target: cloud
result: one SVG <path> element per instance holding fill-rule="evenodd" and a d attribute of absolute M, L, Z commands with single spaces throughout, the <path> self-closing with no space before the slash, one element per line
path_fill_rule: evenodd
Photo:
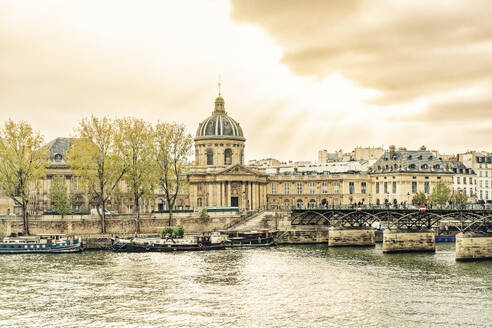
<path fill-rule="evenodd" d="M 372 101 L 383 105 L 408 102 L 420 97 L 476 85 L 490 81 L 492 74 L 492 21 L 488 18 L 492 8 L 491 1 L 380 1 L 376 2 L 367 0 L 355 1 L 247 1 L 233 0 L 231 16 L 235 21 L 260 25 L 284 50 L 282 61 L 297 74 L 321 77 L 337 72 L 361 86 L 382 91 L 381 96 Z"/>

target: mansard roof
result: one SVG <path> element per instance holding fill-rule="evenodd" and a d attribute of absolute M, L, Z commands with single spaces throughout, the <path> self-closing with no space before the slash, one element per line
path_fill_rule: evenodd
<path fill-rule="evenodd" d="M 423 150 L 417 150 L 413 151 L 405 150 L 399 150 L 397 151 L 387 151 L 374 163 L 370 169 L 370 173 L 376 174 L 381 173 L 402 172 L 415 173 L 451 174 L 453 171 L 449 161 L 445 161 L 435 156 L 431 151 Z"/>

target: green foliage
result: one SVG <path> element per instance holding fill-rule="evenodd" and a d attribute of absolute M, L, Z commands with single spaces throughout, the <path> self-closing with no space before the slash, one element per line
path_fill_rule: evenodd
<path fill-rule="evenodd" d="M 451 197 L 451 203 L 459 205 L 467 203 L 469 199 L 467 195 L 463 192 L 455 192 Z"/>
<path fill-rule="evenodd" d="M 423 192 L 419 192 L 413 196 L 412 200 L 412 204 L 415 205 L 422 206 L 420 205 L 425 205 L 427 202 L 427 197 L 425 193 Z"/>
<path fill-rule="evenodd" d="M 116 142 L 116 146 L 126 169 L 123 179 L 126 183 L 128 191 L 132 193 L 136 212 L 138 219 L 140 212 L 140 199 L 144 196 L 151 196 L 157 183 L 156 164 L 153 158 L 154 148 L 153 150 L 152 128 L 150 124 L 141 119 L 131 118 L 123 118 L 115 121 L 117 127 Z"/>
<path fill-rule="evenodd" d="M 172 225 L 172 210 L 175 204 L 178 194 L 184 194 L 187 188 L 187 180 L 184 178 L 190 169 L 188 159 L 191 155 L 193 143 L 193 137 L 187 133 L 184 125 L 176 123 L 158 123 L 154 129 L 153 137 L 155 150 L 154 148 L 153 156 L 156 166 L 156 171 L 158 178 L 158 182 L 164 193 L 169 207 L 169 225 Z"/>
<path fill-rule="evenodd" d="M 209 221 L 210 217 L 208 214 L 207 208 L 203 208 L 200 212 L 200 218 L 203 223 L 205 223 Z"/>
<path fill-rule="evenodd" d="M 67 190 L 64 176 L 55 176 L 52 181 L 50 191 L 50 198 L 54 205 L 54 210 L 59 214 L 63 216 L 71 213 L 71 209 L 73 201 L 73 198 Z"/>
<path fill-rule="evenodd" d="M 440 205 L 444 205 L 450 200 L 451 196 L 451 190 L 445 183 L 440 180 L 439 180 L 434 187 L 433 191 L 429 198 L 432 203 Z"/>
<path fill-rule="evenodd" d="M 184 235 L 184 229 L 182 225 L 178 225 L 177 227 L 166 227 L 161 229 L 160 232 L 161 236 L 164 238 L 182 238 Z"/>
<path fill-rule="evenodd" d="M 99 214 L 101 219 L 102 233 L 106 233 L 105 220 L 105 207 L 106 203 L 112 195 L 126 172 L 126 167 L 120 151 L 116 146 L 117 140 L 117 130 L 115 127 L 114 121 L 107 117 L 99 118 L 92 116 L 89 118 L 83 119 L 76 130 L 77 134 L 72 146 L 67 155 L 69 162 L 74 173 L 79 177 L 90 197 L 96 201 L 98 207 L 102 207 Z"/>
<path fill-rule="evenodd" d="M 27 122 L 23 121 L 17 123 L 9 119 L 0 130 L 0 188 L 6 196 L 11 198 L 16 204 L 22 207 L 24 223 L 24 233 L 29 234 L 27 223 L 27 206 L 31 192 L 36 186 L 39 180 L 45 176 L 45 171 L 48 165 L 48 152 L 44 146 L 44 138 L 37 132 L 33 131 L 32 127 Z"/>

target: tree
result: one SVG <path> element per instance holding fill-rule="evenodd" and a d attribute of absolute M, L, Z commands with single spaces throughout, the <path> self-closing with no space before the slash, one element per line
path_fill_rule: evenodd
<path fill-rule="evenodd" d="M 64 176 L 55 176 L 52 181 L 50 191 L 50 198 L 54 205 L 54 210 L 63 217 L 67 214 L 71 214 L 71 209 L 73 202 L 73 198 L 71 194 L 67 191 L 67 187 L 66 185 Z"/>
<path fill-rule="evenodd" d="M 82 120 L 76 130 L 77 135 L 68 153 L 68 160 L 74 173 L 80 178 L 91 198 L 94 199 L 97 205 L 96 209 L 101 221 L 101 229 L 103 234 L 106 233 L 106 206 L 108 201 L 126 172 L 126 168 L 121 155 L 116 146 L 116 132 L 114 122 L 107 117 L 99 118 L 93 116 Z"/>
<path fill-rule="evenodd" d="M 126 169 L 123 179 L 126 183 L 127 187 L 132 194 L 136 213 L 136 228 L 135 233 L 139 233 L 140 207 L 140 201 L 143 196 L 148 195 L 152 195 L 157 178 L 155 167 L 156 163 L 153 159 L 152 128 L 149 124 L 140 119 L 132 118 L 125 118 L 116 120 L 116 124 L 118 129 L 116 144 L 122 158 L 123 164 Z"/>
<path fill-rule="evenodd" d="M 441 206 L 441 207 L 447 203 L 450 199 L 451 195 L 451 191 L 449 187 L 441 180 L 439 180 L 434 187 L 432 193 L 429 198 L 434 204 L 437 204 Z"/>
<path fill-rule="evenodd" d="M 23 121 L 17 123 L 9 119 L 0 130 L 0 187 L 6 196 L 11 198 L 14 202 L 22 208 L 23 222 L 23 229 L 25 234 L 29 235 L 27 208 L 29 200 L 29 195 L 32 189 L 41 178 L 45 176 L 45 172 L 48 165 L 48 152 L 44 146 L 44 140 L 39 132 L 35 132 L 27 122 Z"/>
<path fill-rule="evenodd" d="M 412 204 L 415 205 L 421 206 L 426 204 L 427 202 L 427 198 L 425 193 L 423 192 L 419 192 L 413 196 L 412 200 Z"/>
<path fill-rule="evenodd" d="M 460 205 L 460 206 L 468 202 L 468 196 L 463 192 L 455 192 L 451 197 L 451 202 L 456 205 Z"/>
<path fill-rule="evenodd" d="M 163 189 L 169 208 L 169 226 L 172 226 L 172 218 L 173 210 L 178 194 L 184 192 L 187 184 L 186 175 L 189 169 L 188 157 L 191 156 L 193 141 L 191 134 L 186 133 L 184 125 L 176 123 L 158 123 L 154 130 L 154 159 L 156 163 L 159 185 Z"/>

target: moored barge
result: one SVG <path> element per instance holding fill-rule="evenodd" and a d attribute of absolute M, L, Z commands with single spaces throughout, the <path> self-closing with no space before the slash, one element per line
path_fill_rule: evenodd
<path fill-rule="evenodd" d="M 186 236 L 183 238 L 176 239 L 172 238 L 150 238 L 152 237 L 139 238 L 123 239 L 116 237 L 112 239 L 112 250 L 116 252 L 163 252 L 186 251 L 220 250 L 225 248 L 221 235 L 217 233 L 213 233 L 209 235 L 202 235 Z"/>
<path fill-rule="evenodd" d="M 0 245 L 0 254 L 34 253 L 66 253 L 79 252 L 84 250 L 85 246 L 80 237 L 76 236 L 68 236 L 64 234 L 41 234 L 43 235 L 29 236 L 21 236 L 13 235 L 4 238 Z"/>
<path fill-rule="evenodd" d="M 267 230 L 262 231 L 238 232 L 232 232 L 234 231 L 227 232 L 228 236 L 228 239 L 225 243 L 227 247 L 264 247 L 275 246 L 276 244 L 274 237 L 276 231 L 271 232 Z"/>

